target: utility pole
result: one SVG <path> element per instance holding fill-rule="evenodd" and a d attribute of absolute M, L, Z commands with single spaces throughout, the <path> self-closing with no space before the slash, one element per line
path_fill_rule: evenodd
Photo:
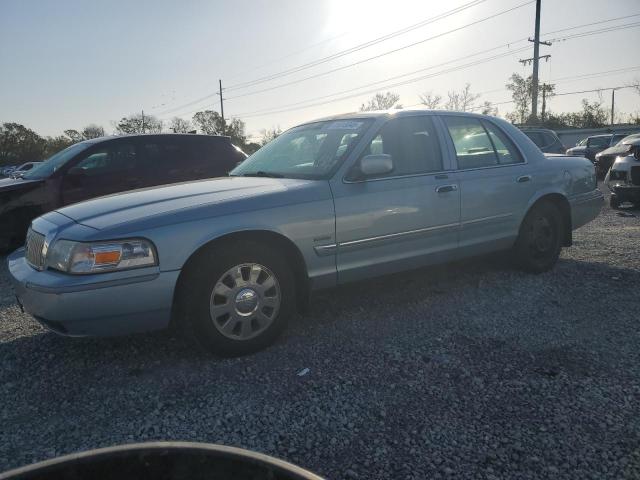
<path fill-rule="evenodd" d="M 615 109 L 614 111 L 615 101 L 615 88 L 612 88 L 611 110 L 611 124 L 613 127 L 614 123 L 614 115 Z"/>
<path fill-rule="evenodd" d="M 222 133 L 223 135 L 225 134 L 226 126 L 224 115 L 223 97 L 222 92 L 222 82 L 220 78 L 219 81 L 219 92 L 218 94 L 220 98 L 220 105 L 223 129 Z"/>
<path fill-rule="evenodd" d="M 524 64 L 531 62 L 533 63 L 532 86 L 532 117 L 534 121 L 537 120 L 537 104 L 538 96 L 539 74 L 539 62 L 540 58 L 549 59 L 550 55 L 539 56 L 539 44 L 550 46 L 551 42 L 546 42 L 540 41 L 540 26 L 541 4 L 541 0 L 536 0 L 536 6 L 535 29 L 534 39 L 529 38 L 528 41 L 534 43 L 534 53 L 533 58 L 518 60 Z"/>
<path fill-rule="evenodd" d="M 142 133 L 145 133 L 145 127 L 144 114 L 144 110 L 142 110 L 142 126 L 141 124 L 142 129 Z"/>

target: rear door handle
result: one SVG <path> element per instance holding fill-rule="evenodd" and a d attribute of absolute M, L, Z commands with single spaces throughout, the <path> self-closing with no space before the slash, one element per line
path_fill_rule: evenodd
<path fill-rule="evenodd" d="M 525 175 L 517 177 L 516 182 L 519 183 L 524 183 L 530 181 L 531 181 L 532 178 L 531 175 Z"/>
<path fill-rule="evenodd" d="M 447 192 L 456 191 L 458 187 L 456 184 L 450 184 L 446 185 L 443 185 L 436 187 L 435 191 L 438 193 L 445 193 Z"/>

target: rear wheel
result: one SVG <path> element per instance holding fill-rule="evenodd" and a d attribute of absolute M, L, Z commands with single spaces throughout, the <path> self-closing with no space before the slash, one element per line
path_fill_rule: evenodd
<path fill-rule="evenodd" d="M 271 344 L 284 329 L 295 308 L 295 296 L 293 275 L 284 258 L 278 251 L 267 246 L 252 242 L 239 242 L 235 244 L 226 244 L 207 249 L 191 264 L 181 287 L 182 296 L 183 326 L 193 333 L 197 341 L 208 350 L 222 356 L 236 356 L 255 352 Z"/>
<path fill-rule="evenodd" d="M 541 273 L 549 270 L 556 264 L 561 250 L 562 242 L 563 223 L 562 216 L 558 208 L 550 202 L 543 201 L 532 208 L 526 216 L 522 224 L 514 249 L 515 260 L 519 267 L 526 271 L 534 273 Z"/>

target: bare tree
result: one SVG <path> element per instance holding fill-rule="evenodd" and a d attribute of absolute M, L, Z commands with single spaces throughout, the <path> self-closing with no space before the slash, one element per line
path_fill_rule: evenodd
<path fill-rule="evenodd" d="M 376 93 L 374 97 L 371 98 L 367 104 L 362 104 L 359 111 L 387 110 L 393 108 L 399 109 L 403 107 L 398 102 L 400 98 L 398 94 L 391 92 L 387 92 L 385 93 Z"/>
<path fill-rule="evenodd" d="M 492 102 L 488 101 L 484 101 L 480 107 L 480 113 L 484 115 L 498 116 L 498 111 L 497 107 L 494 106 Z"/>
<path fill-rule="evenodd" d="M 532 77 L 523 78 L 520 74 L 514 73 L 510 78 L 510 82 L 506 84 L 506 88 L 512 92 L 512 96 L 515 106 L 515 111 L 507 115 L 507 118 L 514 123 L 525 123 L 529 117 L 532 99 Z"/>
<path fill-rule="evenodd" d="M 444 107 L 448 110 L 460 111 L 464 112 L 471 111 L 476 101 L 480 98 L 480 94 L 473 94 L 469 83 L 467 83 L 461 92 L 451 91 L 447 92 L 448 100 Z"/>
<path fill-rule="evenodd" d="M 635 77 L 628 85 L 628 86 L 633 88 L 634 89 L 636 93 L 640 95 L 640 77 Z"/>
<path fill-rule="evenodd" d="M 263 146 L 278 137 L 282 132 L 279 126 L 277 127 L 273 127 L 270 129 L 265 129 L 261 130 L 261 138 L 259 142 L 260 145 Z"/>
<path fill-rule="evenodd" d="M 171 119 L 169 127 L 174 133 L 187 133 L 193 129 L 191 123 L 187 120 L 183 119 L 179 117 L 175 117 Z"/>
<path fill-rule="evenodd" d="M 442 96 L 438 94 L 434 94 L 430 91 L 418 96 L 420 97 L 421 103 L 430 109 L 436 109 L 440 107 L 442 100 Z"/>

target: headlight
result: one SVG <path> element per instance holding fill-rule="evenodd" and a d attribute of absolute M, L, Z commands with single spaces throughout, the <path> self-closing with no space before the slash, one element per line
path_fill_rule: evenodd
<path fill-rule="evenodd" d="M 141 239 L 131 239 L 129 240 L 117 240 L 105 242 L 86 243 L 67 240 L 57 240 L 49 250 L 46 259 L 46 267 L 61 271 L 75 274 L 98 273 L 157 265 L 157 257 L 154 246 L 150 241 Z"/>

